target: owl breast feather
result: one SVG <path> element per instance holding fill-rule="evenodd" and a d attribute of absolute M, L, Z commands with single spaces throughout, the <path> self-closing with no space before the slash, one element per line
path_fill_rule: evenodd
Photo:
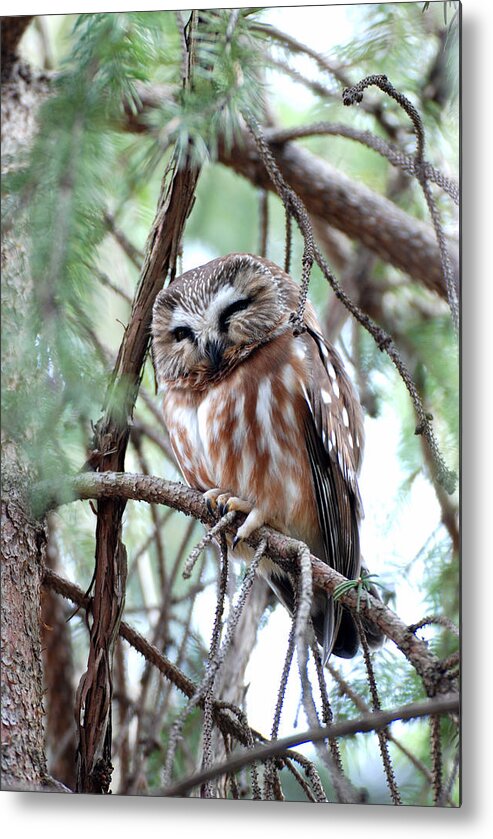
<path fill-rule="evenodd" d="M 165 396 L 164 411 L 172 446 L 184 477 L 188 484 L 202 491 L 217 488 L 243 498 L 263 511 L 267 522 L 298 538 L 306 538 L 313 529 L 314 504 L 309 502 L 314 491 L 307 459 L 299 456 L 304 447 L 303 416 L 307 409 L 302 386 L 305 360 L 302 353 L 292 351 L 291 344 L 278 339 L 284 352 L 273 353 L 269 343 L 268 363 L 261 352 L 246 365 L 241 365 L 224 380 L 205 392 L 171 391 Z"/>

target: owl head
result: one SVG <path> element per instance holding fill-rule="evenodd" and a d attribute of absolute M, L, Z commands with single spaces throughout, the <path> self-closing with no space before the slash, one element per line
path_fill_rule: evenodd
<path fill-rule="evenodd" d="M 152 325 L 153 359 L 159 383 L 191 384 L 208 383 L 219 380 L 258 347 L 275 337 L 287 328 L 289 315 L 295 305 L 297 286 L 282 270 L 269 261 L 247 254 L 233 254 L 211 261 L 180 276 L 167 288 L 159 293 L 154 304 Z"/>

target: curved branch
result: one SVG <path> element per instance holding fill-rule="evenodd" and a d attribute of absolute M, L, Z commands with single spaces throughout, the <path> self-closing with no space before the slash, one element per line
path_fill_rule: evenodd
<path fill-rule="evenodd" d="M 339 136 L 351 139 L 371 149 L 384 157 L 394 166 L 400 169 L 410 176 L 415 176 L 424 173 L 428 179 L 443 189 L 452 199 L 457 206 L 459 202 L 459 184 L 452 179 L 447 177 L 439 170 L 426 161 L 418 166 L 414 156 L 405 153 L 397 147 L 370 131 L 363 131 L 344 124 L 325 122 L 320 122 L 291 128 L 279 129 L 269 129 L 264 133 L 269 143 L 278 145 L 294 140 L 315 136 Z"/>
<path fill-rule="evenodd" d="M 108 472 L 101 473 L 83 473 L 67 481 L 63 491 L 56 496 L 52 485 L 37 485 L 37 508 L 41 507 L 41 498 L 44 511 L 74 500 L 110 498 L 131 499 L 156 504 L 163 504 L 191 516 L 209 526 L 217 522 L 209 511 L 201 493 L 182 484 L 139 474 Z M 354 610 L 358 609 L 381 629 L 388 638 L 394 642 L 422 679 L 428 696 L 449 692 L 455 685 L 444 664 L 429 649 L 427 644 L 416 637 L 397 615 L 378 599 L 367 593 L 358 606 L 358 593 L 353 588 L 339 598 L 343 604 Z M 288 561 L 295 565 L 300 554 L 301 543 L 268 527 L 261 527 L 247 541 L 255 549 L 264 538 L 267 544 L 266 553 L 274 560 Z M 312 554 L 311 559 L 313 583 L 330 593 L 346 579 Z M 237 523 L 229 525 L 230 532 L 236 531 Z"/>

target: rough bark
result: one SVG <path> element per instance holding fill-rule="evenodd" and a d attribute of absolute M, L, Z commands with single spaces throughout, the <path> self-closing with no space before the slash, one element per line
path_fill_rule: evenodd
<path fill-rule="evenodd" d="M 2 500 L 2 564 L 1 568 L 2 612 L 2 709 L 1 713 L 2 767 L 1 789 L 38 789 L 43 785 L 46 775 L 46 761 L 44 752 L 43 705 L 43 688 L 39 623 L 39 599 L 45 538 L 44 528 L 29 519 L 26 500 L 17 486 L 15 464 L 5 458 L 2 467 L 3 477 Z"/>
<path fill-rule="evenodd" d="M 75 700 L 74 671 L 70 626 L 67 622 L 71 611 L 52 590 L 43 587 L 41 599 L 41 623 L 43 655 L 44 685 L 47 712 L 46 717 L 46 744 L 49 773 L 71 789 L 75 789 L 75 763 L 76 735 L 74 715 Z M 59 565 L 58 549 L 56 544 L 53 521 L 48 521 L 48 540 L 46 554 L 46 566 L 56 573 Z"/>
<path fill-rule="evenodd" d="M 44 747 L 42 664 L 39 621 L 40 603 L 40 588 L 46 541 L 46 529 L 43 523 L 34 521 L 29 513 L 28 492 L 34 477 L 32 468 L 22 452 L 22 442 L 29 434 L 29 429 L 21 427 L 2 431 L 2 563 L 1 567 L 2 615 L 2 789 L 41 789 L 47 782 Z M 2 55 L 6 61 L 3 71 L 7 77 L 2 85 L 2 172 L 15 166 L 18 152 L 29 145 L 34 133 L 37 108 L 45 92 L 43 81 L 16 62 L 16 47 L 23 30 L 17 19 L 2 20 Z M 3 384 L 6 391 L 15 390 L 21 377 L 26 375 L 23 354 L 25 348 L 22 324 L 28 316 L 31 285 L 21 219 L 17 219 L 15 229 L 8 230 L 2 238 Z"/>

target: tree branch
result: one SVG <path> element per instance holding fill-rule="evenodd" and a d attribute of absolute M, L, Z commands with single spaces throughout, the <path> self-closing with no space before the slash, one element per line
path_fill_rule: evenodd
<path fill-rule="evenodd" d="M 380 258 L 398 268 L 447 301 L 447 291 L 441 268 L 440 251 L 431 225 L 414 218 L 399 208 L 396 204 L 346 176 L 326 162 L 293 143 L 285 142 L 281 131 L 279 143 L 268 138 L 276 136 L 276 129 L 270 127 L 266 137 L 283 176 L 305 205 L 309 213 L 363 244 Z M 219 144 L 218 161 L 249 180 L 254 186 L 274 191 L 273 185 L 251 137 L 245 129 L 240 137 L 232 138 L 231 145 Z M 146 112 L 158 107 L 163 98 L 171 96 L 169 88 L 144 86 L 139 87 L 140 109 L 136 114 L 126 109 L 124 128 L 135 133 L 150 130 L 143 117 Z M 458 245 L 454 239 L 448 239 L 448 247 L 454 279 L 457 285 L 459 273 Z M 429 172 L 442 188 L 450 188 L 449 182 L 435 169 L 427 164 Z M 356 139 L 361 139 L 348 127 L 346 136 Z M 342 126 L 337 125 L 337 132 L 341 133 Z"/>
<path fill-rule="evenodd" d="M 355 720 L 346 721 L 322 727 L 311 728 L 300 734 L 291 735 L 247 751 L 242 751 L 224 763 L 197 774 L 163 790 L 160 794 L 164 796 L 182 796 L 191 789 L 223 774 L 236 772 L 255 761 L 264 761 L 275 756 L 283 754 L 287 749 L 309 742 L 315 743 L 328 738 L 336 738 L 385 729 L 391 723 L 398 720 L 403 721 L 436 715 L 455 713 L 459 712 L 459 695 L 455 693 L 423 702 L 409 704 L 393 710 L 374 712 Z"/>
<path fill-rule="evenodd" d="M 379 257 L 406 273 L 446 300 L 447 291 L 441 268 L 440 251 L 431 226 L 408 215 L 392 202 L 361 184 L 355 182 L 323 160 L 290 142 L 269 145 L 282 175 L 289 185 L 302 200 L 311 216 L 317 216 L 352 238 L 358 240 Z M 252 139 L 245 131 L 239 140 L 227 148 L 223 145 L 219 147 L 219 161 L 245 177 L 258 187 L 274 191 L 274 187 Z M 449 240 L 448 244 L 455 281 L 458 277 L 458 249 L 456 243 Z"/>
<path fill-rule="evenodd" d="M 67 482 L 62 493 L 55 494 L 52 486 L 38 484 L 36 504 L 39 510 L 41 498 L 45 510 L 78 499 L 131 499 L 156 504 L 163 504 L 191 516 L 209 526 L 216 524 L 214 516 L 210 513 L 201 493 L 184 485 L 159 478 L 137 474 L 107 472 L 103 473 L 83 473 Z M 396 645 L 421 677 L 428 695 L 433 696 L 438 693 L 446 693 L 454 688 L 455 684 L 446 667 L 429 649 L 426 643 L 416 637 L 394 612 L 381 601 L 366 593 L 359 604 L 358 592 L 352 589 L 340 597 L 343 604 L 354 610 L 359 610 L 362 615 L 376 624 Z M 301 543 L 268 527 L 261 527 L 247 541 L 255 549 L 264 538 L 267 543 L 266 554 L 274 560 L 291 562 L 296 571 Z M 346 579 L 312 554 L 311 561 L 314 584 L 330 593 Z M 236 532 L 239 519 L 227 529 L 231 532 Z"/>
<path fill-rule="evenodd" d="M 191 680 L 162 653 L 126 622 L 121 621 L 119 628 L 119 635 L 124 639 L 178 689 L 188 698 L 196 694 L 197 685 Z M 58 575 L 50 569 L 45 568 L 43 579 L 43 585 L 87 611 L 91 610 L 93 599 L 75 584 Z M 237 741 L 248 747 L 251 738 L 256 742 L 264 739 L 260 734 L 252 729 L 250 738 L 246 736 L 242 726 L 238 725 L 232 715 L 226 713 L 221 702 L 213 702 L 213 711 L 215 722 L 223 733 L 233 736 Z M 203 707 L 203 699 L 198 704 Z"/>

